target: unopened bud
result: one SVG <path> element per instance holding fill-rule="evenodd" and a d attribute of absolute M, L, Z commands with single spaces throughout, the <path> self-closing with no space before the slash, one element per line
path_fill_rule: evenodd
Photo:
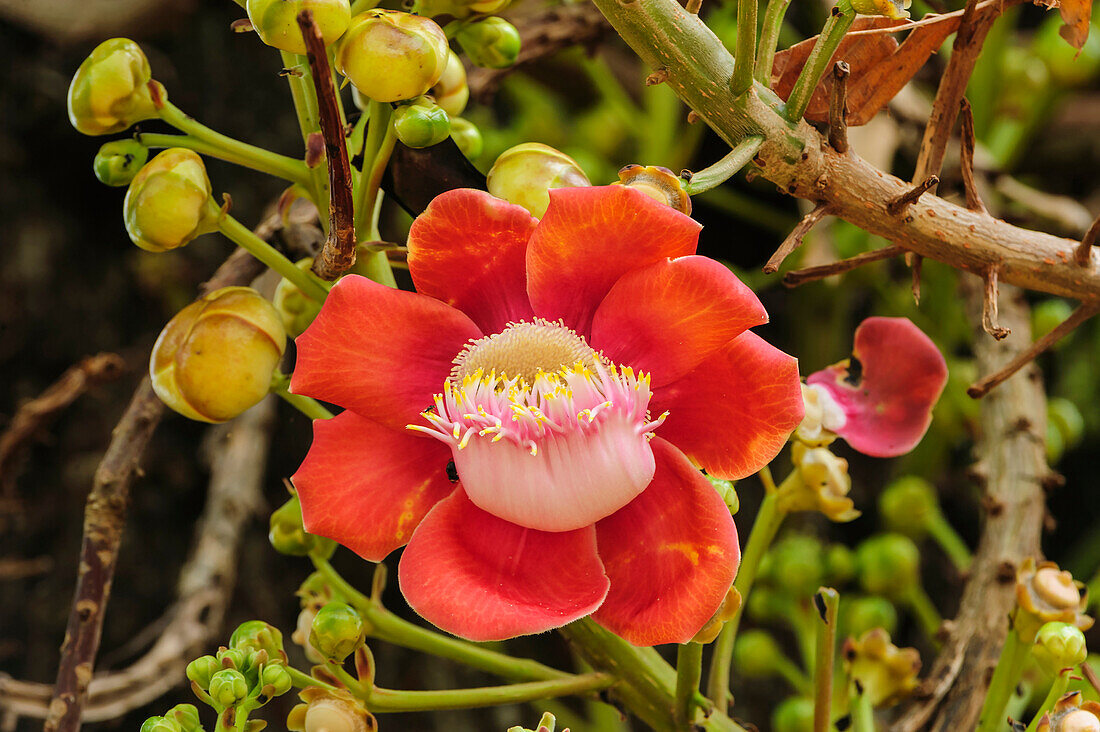
<path fill-rule="evenodd" d="M 768 632 L 757 629 L 751 629 L 742 632 L 736 639 L 733 658 L 734 666 L 740 674 L 747 678 L 767 678 L 776 674 L 776 659 L 782 656 L 782 652 L 778 645 Z"/>
<path fill-rule="evenodd" d="M 259 680 L 262 692 L 269 697 L 280 696 L 288 692 L 293 687 L 292 678 L 283 664 L 271 664 L 265 666 L 261 672 Z"/>
<path fill-rule="evenodd" d="M 269 659 L 276 660 L 284 654 L 282 634 L 278 629 L 268 623 L 259 620 L 245 621 L 235 629 L 228 643 L 230 647 L 249 653 L 260 650 L 266 651 Z"/>
<path fill-rule="evenodd" d="M 904 534 L 915 539 L 923 538 L 928 531 L 929 527 L 941 514 L 935 488 L 925 479 L 914 476 L 906 476 L 894 481 L 884 490 L 879 499 L 879 509 L 880 515 L 887 529 Z"/>
<path fill-rule="evenodd" d="M 313 619 L 309 640 L 310 644 L 327 658 L 338 662 L 342 661 L 356 649 L 363 642 L 364 626 L 359 614 L 347 604 L 332 602 L 321 608 Z"/>
<path fill-rule="evenodd" d="M 348 27 L 351 19 L 349 0 L 248 0 L 246 8 L 250 22 L 262 41 L 269 46 L 295 54 L 304 54 L 308 51 L 296 18 L 302 10 L 309 10 L 326 46 L 340 37 Z"/>
<path fill-rule="evenodd" d="M 451 117 L 450 122 L 450 135 L 465 157 L 472 159 L 479 157 L 483 150 L 483 138 L 477 127 L 466 119 L 459 117 Z"/>
<path fill-rule="evenodd" d="M 465 68 L 459 56 L 450 50 L 443 73 L 430 92 L 436 103 L 445 110 L 447 114 L 453 117 L 459 115 L 465 110 L 469 97 L 469 88 Z"/>
<path fill-rule="evenodd" d="M 684 180 L 668 169 L 658 166 L 644 166 L 632 164 L 619 169 L 619 184 L 639 190 L 654 199 L 686 214 L 691 214 L 691 201 L 684 187 Z"/>
<path fill-rule="evenodd" d="M 450 120 L 445 110 L 428 97 L 421 97 L 411 103 L 398 106 L 393 113 L 393 123 L 397 138 L 406 146 L 412 148 L 422 148 L 437 144 L 447 138 L 450 133 Z"/>
<path fill-rule="evenodd" d="M 165 714 L 165 717 L 176 721 L 179 725 L 183 732 L 201 732 L 202 726 L 198 710 L 194 705 L 185 703 L 174 706 Z"/>
<path fill-rule="evenodd" d="M 151 70 L 146 56 L 134 41 L 124 38 L 113 38 L 98 45 L 79 67 L 70 84 L 67 103 L 70 122 L 80 132 L 87 135 L 101 135 L 119 132 L 140 121 L 158 117 L 158 104 L 166 97 L 162 86 L 151 80 Z"/>
<path fill-rule="evenodd" d="M 722 499 L 730 511 L 731 515 L 736 515 L 739 510 L 739 498 L 734 483 L 731 481 L 715 477 L 710 475 L 706 475 L 708 480 Z"/>
<path fill-rule="evenodd" d="M 234 669 L 222 669 L 211 678 L 209 693 L 214 702 L 223 707 L 232 707 L 247 697 L 249 689 L 247 681 L 243 673 Z"/>
<path fill-rule="evenodd" d="M 847 419 L 841 407 L 827 390 L 819 385 L 801 384 L 804 409 L 804 418 L 796 429 L 793 437 L 811 447 L 826 447 L 837 438 L 836 430 L 843 427 Z"/>
<path fill-rule="evenodd" d="M 896 609 L 892 603 L 884 598 L 868 596 L 853 598 L 841 603 L 841 622 L 843 626 L 845 635 L 858 637 L 875 628 L 881 628 L 891 635 L 896 631 L 898 620 Z"/>
<path fill-rule="evenodd" d="M 206 690 L 209 686 L 211 678 L 213 675 L 222 669 L 222 665 L 218 659 L 211 655 L 205 655 L 192 661 L 187 665 L 185 673 L 188 679 L 196 683 L 201 689 Z"/>
<path fill-rule="evenodd" d="M 767 573 L 774 586 L 782 587 L 798 598 L 807 598 L 812 596 L 823 583 L 824 575 L 823 547 L 817 539 L 804 534 L 789 534 L 774 545 L 768 554 L 769 559 Z"/>
<path fill-rule="evenodd" d="M 234 648 L 223 648 L 218 651 L 216 658 L 220 663 L 222 668 L 230 668 L 243 671 L 246 667 L 248 661 L 249 653 L 243 650 Z"/>
<path fill-rule="evenodd" d="M 312 663 L 317 664 L 324 663 L 325 659 L 309 642 L 309 638 L 312 628 L 312 623 L 317 613 L 317 607 L 307 606 L 301 610 L 297 619 L 296 627 L 291 636 L 292 641 L 301 646 L 307 659 Z"/>
<path fill-rule="evenodd" d="M 147 719 L 141 724 L 140 732 L 184 732 L 181 726 L 176 720 L 164 717 L 155 716 Z"/>
<path fill-rule="evenodd" d="M 893 533 L 887 533 L 866 539 L 857 549 L 857 559 L 860 583 L 864 590 L 870 594 L 895 599 L 902 599 L 908 597 L 913 588 L 918 587 L 920 580 L 919 573 L 920 553 L 913 541 L 904 535 Z"/>
<path fill-rule="evenodd" d="M 425 95 L 439 80 L 447 64 L 449 50 L 447 36 L 433 20 L 403 12 L 375 8 L 355 16 L 336 49 L 335 62 L 337 69 L 349 79 L 362 94 L 378 102 L 396 102 Z"/>
<path fill-rule="evenodd" d="M 97 178 L 104 184 L 115 187 L 119 187 L 128 185 L 148 160 L 148 148 L 132 139 L 111 141 L 101 146 L 93 162 L 93 171 Z"/>
<path fill-rule="evenodd" d="M 526 208 L 534 216 L 541 219 L 549 204 L 549 189 L 569 187 L 583 187 L 591 185 L 584 172 L 573 158 L 547 145 L 539 143 L 522 143 L 506 150 L 499 156 L 487 175 L 487 187 L 490 194 Z"/>
<path fill-rule="evenodd" d="M 856 575 L 857 569 L 855 553 L 844 544 L 832 544 L 827 549 L 824 556 L 825 568 L 825 583 L 833 587 L 849 583 Z"/>
<path fill-rule="evenodd" d="M 286 336 L 279 316 L 270 303 L 252 289 L 243 287 L 226 287 L 208 294 L 180 311 L 165 327 L 154 346 L 150 361 L 150 374 L 154 390 L 160 399 L 177 412 L 192 419 L 209 422 L 223 422 L 240 414 L 260 401 L 268 392 L 272 376 L 284 352 Z"/>
<path fill-rule="evenodd" d="M 893 644 L 888 633 L 881 629 L 874 629 L 864 634 L 857 640 L 848 637 L 842 648 L 842 658 L 850 679 L 859 683 L 874 707 L 889 706 L 912 692 L 917 687 L 917 678 L 921 665 L 919 653 L 914 648 L 900 648 Z"/>
<path fill-rule="evenodd" d="M 1075 667 L 1084 662 L 1087 656 L 1086 642 L 1083 632 L 1072 624 L 1061 622 L 1050 622 L 1043 625 L 1037 634 L 1032 652 L 1035 659 L 1046 673 L 1056 677 L 1063 669 Z"/>
<path fill-rule="evenodd" d="M 515 64 L 519 54 L 521 41 L 518 30 L 506 20 L 498 16 L 491 16 L 467 24 L 460 29 L 456 36 L 459 45 L 473 64 L 480 67 L 496 69 L 508 68 Z"/>
<path fill-rule="evenodd" d="M 283 277 L 277 286 L 273 298 L 273 305 L 281 317 L 285 330 L 290 337 L 295 338 L 302 334 L 319 314 L 322 304 L 304 292 L 295 284 Z M 320 282 L 324 282 L 312 272 L 313 258 L 306 257 L 296 262 L 295 266 L 309 277 Z"/>
<path fill-rule="evenodd" d="M 772 727 L 775 732 L 814 732 L 814 701 L 806 697 L 790 697 L 778 705 L 772 715 Z"/>
<path fill-rule="evenodd" d="M 162 152 L 144 165 L 130 183 L 124 202 L 124 217 L 126 229 L 132 241 L 138 246 L 149 251 L 162 252 L 183 246 L 198 236 L 217 229 L 217 219 L 211 213 L 207 204 L 211 196 L 212 188 L 202 160 L 194 151 L 181 148 L 172 148 Z"/>
<path fill-rule="evenodd" d="M 300 502 L 296 494 L 271 514 L 269 539 L 273 547 L 280 553 L 295 556 L 304 556 L 317 552 L 327 557 L 334 551 L 336 545 L 333 540 L 311 534 L 304 530 Z"/>
<path fill-rule="evenodd" d="M 792 444 L 791 455 L 800 477 L 799 481 L 790 484 L 778 494 L 780 506 L 786 511 L 818 511 L 834 522 L 845 522 L 853 520 L 861 514 L 854 507 L 854 502 L 848 497 L 851 487 L 847 461 L 838 457 L 824 447 L 812 448 L 796 440 Z"/>

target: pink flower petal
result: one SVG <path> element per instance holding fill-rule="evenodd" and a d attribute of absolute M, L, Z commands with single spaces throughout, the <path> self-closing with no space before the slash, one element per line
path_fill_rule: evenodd
<path fill-rule="evenodd" d="M 547 631 L 588 615 L 601 604 L 610 586 L 597 553 L 594 527 L 556 533 L 527 529 L 495 517 L 475 506 L 460 488 L 435 506 L 423 520 L 403 554 L 398 571 L 401 589 L 410 606 L 429 622 L 450 633 L 475 641 L 496 640 Z"/>
<path fill-rule="evenodd" d="M 873 457 L 890 457 L 907 453 L 919 443 L 931 422 L 931 411 L 943 390 L 948 376 L 944 358 L 930 338 L 906 318 L 873 317 L 864 320 L 856 330 L 852 358 L 810 375 L 806 382 L 823 386 L 844 410 L 848 422 L 837 431 L 854 449 Z"/>
<path fill-rule="evenodd" d="M 301 501 L 306 531 L 333 539 L 370 561 L 379 561 L 395 549 L 407 543 L 424 515 L 455 488 L 446 475 L 451 450 L 439 441 L 407 431 L 390 429 L 348 410 L 331 419 L 314 421 L 314 440 L 305 459 L 292 479 Z"/>
<path fill-rule="evenodd" d="M 451 371 L 453 360 L 468 340 L 480 337 L 482 333 L 466 315 L 432 298 L 380 285 L 360 276 L 346 276 L 333 287 L 321 311 L 308 330 L 297 339 L 297 361 L 291 384 L 292 391 L 346 407 L 366 417 L 398 430 L 419 420 L 419 413 L 429 407 Z"/>
<path fill-rule="evenodd" d="M 767 315 L 757 296 L 726 267 L 715 261 L 701 256 L 688 256 L 672 260 L 664 260 L 626 273 L 615 283 L 595 312 L 592 325 L 591 344 L 614 362 L 650 374 L 653 387 L 667 384 L 682 376 L 746 329 L 767 323 Z"/>
<path fill-rule="evenodd" d="M 637 191 L 621 186 L 551 189 L 549 208 L 532 235 L 527 252 L 528 291 L 536 314 L 551 320 L 563 319 L 564 323 L 581 334 L 586 334 L 597 306 L 619 277 L 633 269 L 666 259 L 695 254 L 700 225 L 689 217 Z"/>
<path fill-rule="evenodd" d="M 670 415 L 656 433 L 674 444 L 709 473 L 725 479 L 739 479 L 755 473 L 778 454 L 790 434 L 802 420 L 804 410 L 796 359 L 775 348 L 753 333 L 746 332 L 732 340 L 694 370 L 678 380 L 656 390 L 650 405 L 653 415 L 668 411 Z"/>
<path fill-rule="evenodd" d="M 478 190 L 456 189 L 439 195 L 413 223 L 408 238 L 410 274 L 418 292 L 434 297 L 464 312 L 487 334 L 499 332 L 510 322 L 531 318 L 532 312 L 526 290 L 526 244 L 538 221 L 524 209 Z"/>
<path fill-rule="evenodd" d="M 596 524 L 599 552 L 611 581 L 610 593 L 592 618 L 608 629 L 638 646 L 688 642 L 719 609 L 733 581 L 740 559 L 737 532 L 729 510 L 707 479 L 689 463 L 683 454 L 664 439 L 656 438 L 651 442 L 658 466 L 652 484 L 628 506 Z"/>

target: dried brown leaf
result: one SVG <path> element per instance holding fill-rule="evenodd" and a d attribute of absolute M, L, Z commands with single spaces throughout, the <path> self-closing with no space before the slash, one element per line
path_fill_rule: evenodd
<path fill-rule="evenodd" d="M 1064 24 L 1059 30 L 1059 35 L 1079 51 L 1082 49 L 1088 37 L 1090 29 L 1090 20 L 1092 12 L 1092 0 L 1061 0 L 1059 8 L 1060 14 Z"/>

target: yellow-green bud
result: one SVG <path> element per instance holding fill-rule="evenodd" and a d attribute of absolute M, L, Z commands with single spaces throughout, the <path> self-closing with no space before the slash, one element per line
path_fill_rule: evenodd
<path fill-rule="evenodd" d="M 824 579 L 823 547 L 817 539 L 804 534 L 789 534 L 775 544 L 768 554 L 767 576 L 772 582 L 773 586 L 781 587 L 798 598 L 807 598 L 812 596 L 821 585 Z"/>
<path fill-rule="evenodd" d="M 788 617 L 793 613 L 797 612 L 797 604 L 789 595 L 766 585 L 753 586 L 746 603 L 746 610 L 752 619 L 762 622 L 774 621 L 778 618 Z"/>
<path fill-rule="evenodd" d="M 848 546 L 841 544 L 832 544 L 827 549 L 824 557 L 825 569 L 825 583 L 831 586 L 837 586 L 845 584 L 853 579 L 856 575 L 856 559 L 855 554 Z"/>
<path fill-rule="evenodd" d="M 150 374 L 154 391 L 172 409 L 192 419 L 209 422 L 222 422 L 233 418 L 257 403 L 268 393 L 272 376 L 284 352 L 286 337 L 279 315 L 269 302 L 252 289 L 243 287 L 227 287 L 208 294 L 180 311 L 165 327 L 154 346 L 150 361 Z"/>
<path fill-rule="evenodd" d="M 338 39 L 348 27 L 351 20 L 350 0 L 247 0 L 246 8 L 250 22 L 262 41 L 269 46 L 295 54 L 304 54 L 308 51 L 296 18 L 302 10 L 309 10 L 326 46 Z"/>
<path fill-rule="evenodd" d="M 291 676 L 283 664 L 271 664 L 264 667 L 260 675 L 260 684 L 262 693 L 267 696 L 271 697 L 283 695 L 289 691 L 293 686 Z"/>
<path fill-rule="evenodd" d="M 210 682 L 209 693 L 214 702 L 223 707 L 232 707 L 247 697 L 249 691 L 247 680 L 241 672 L 234 669 L 224 669 L 213 675 Z"/>
<path fill-rule="evenodd" d="M 913 541 L 904 535 L 888 533 L 869 538 L 857 548 L 857 559 L 861 587 L 870 594 L 882 596 L 893 599 L 904 599 L 911 590 L 919 585 L 919 551 Z"/>
<path fill-rule="evenodd" d="M 216 657 L 223 668 L 230 668 L 243 671 L 246 667 L 249 657 L 249 652 L 235 648 L 223 648 L 218 651 Z"/>
<path fill-rule="evenodd" d="M 433 87 L 430 92 L 436 103 L 445 110 L 447 114 L 453 117 L 461 114 L 466 107 L 469 97 L 469 88 L 465 68 L 459 56 L 453 51 L 449 51 L 446 65 L 442 75 Z"/>
<path fill-rule="evenodd" d="M 893 481 L 880 495 L 878 504 L 880 515 L 885 526 L 889 530 L 904 534 L 915 539 L 923 538 L 927 534 L 929 527 L 941 514 L 935 487 L 926 480 L 916 476 L 906 476 Z"/>
<path fill-rule="evenodd" d="M 117 187 L 129 185 L 138 172 L 147 163 L 149 149 L 132 139 L 126 139 L 109 142 L 101 146 L 93 162 L 93 170 L 97 178 L 103 183 L 110 186 Z"/>
<path fill-rule="evenodd" d="M 1035 659 L 1047 675 L 1056 676 L 1064 669 L 1075 667 L 1084 662 L 1087 656 L 1086 642 L 1083 632 L 1074 625 L 1063 622 L 1048 622 L 1039 629 L 1032 652 Z"/>
<path fill-rule="evenodd" d="M 789 697 L 776 707 L 772 715 L 772 727 L 775 732 L 812 732 L 814 728 L 814 701 L 806 697 Z"/>
<path fill-rule="evenodd" d="M 332 602 L 321 608 L 313 619 L 309 640 L 311 645 L 327 658 L 338 662 L 342 661 L 363 643 L 364 627 L 362 620 L 356 611 L 347 604 Z"/>
<path fill-rule="evenodd" d="M 844 635 L 858 637 L 875 628 L 881 628 L 891 635 L 896 631 L 898 620 L 896 607 L 883 597 L 857 597 L 841 602 L 841 620 L 844 630 Z"/>
<path fill-rule="evenodd" d="M 492 16 L 466 24 L 457 32 L 456 39 L 460 46 L 474 65 L 487 68 L 498 69 L 508 68 L 515 64 L 519 54 L 521 41 L 518 30 L 506 20 L 498 16 Z"/>
<path fill-rule="evenodd" d="M 731 515 L 736 515 L 739 510 L 739 498 L 734 483 L 731 481 L 708 475 L 706 477 L 727 506 L 730 511 Z"/>
<path fill-rule="evenodd" d="M 280 553 L 295 556 L 305 556 L 311 553 L 318 553 L 326 558 L 334 552 L 336 544 L 333 540 L 311 534 L 304 530 L 300 502 L 296 494 L 272 514 L 270 521 L 269 539 L 273 547 Z"/>
<path fill-rule="evenodd" d="M 184 732 L 181 726 L 176 720 L 158 716 L 147 718 L 141 726 L 140 732 Z"/>
<path fill-rule="evenodd" d="M 420 97 L 412 103 L 398 106 L 393 113 L 393 122 L 397 138 L 409 148 L 422 148 L 437 144 L 448 138 L 450 131 L 450 121 L 446 111 L 428 97 Z"/>
<path fill-rule="evenodd" d="M 465 157 L 472 159 L 479 157 L 483 150 L 483 141 L 481 133 L 474 124 L 461 117 L 451 117 L 450 122 L 450 135 Z"/>
<path fill-rule="evenodd" d="M 81 133 L 94 136 L 119 132 L 138 122 L 158 117 L 158 107 L 166 97 L 163 87 L 151 79 L 151 69 L 146 56 L 134 41 L 124 38 L 113 38 L 98 45 L 79 67 L 69 87 L 67 103 L 70 122 Z"/>
<path fill-rule="evenodd" d="M 447 36 L 433 20 L 404 12 L 374 8 L 355 16 L 336 48 L 335 65 L 362 94 L 378 102 L 396 102 L 424 95 L 438 82 L 446 67 L 449 50 Z"/>
<path fill-rule="evenodd" d="M 284 278 L 277 285 L 272 302 L 280 316 L 287 334 L 293 338 L 302 334 L 319 314 L 322 304 L 304 292 L 295 284 Z M 324 282 L 312 272 L 313 258 L 306 257 L 296 262 L 295 266 L 309 277 L 320 282 Z"/>
<path fill-rule="evenodd" d="M 169 710 L 165 715 L 166 718 L 175 720 L 179 725 L 183 732 L 200 732 L 202 729 L 201 721 L 198 710 L 193 704 L 178 704 Z"/>
<path fill-rule="evenodd" d="M 162 152 L 144 165 L 131 182 L 124 201 L 124 218 L 126 229 L 132 241 L 138 246 L 149 251 L 162 252 L 183 246 L 198 236 L 217 229 L 217 217 L 211 214 L 207 202 L 211 198 L 212 188 L 202 159 L 193 151 L 181 148 L 172 148 Z"/>
<path fill-rule="evenodd" d="M 908 10 L 911 4 L 911 0 L 851 0 L 851 7 L 860 15 L 881 16 L 893 19 L 906 19 L 910 17 Z"/>
<path fill-rule="evenodd" d="M 464 19 L 475 13 L 487 15 L 497 14 L 511 4 L 511 0 L 477 0 L 473 3 L 468 0 L 420 0 L 419 7 L 420 14 L 429 17 L 444 15 L 452 16 L 457 19 Z"/>
<path fill-rule="evenodd" d="M 187 665 L 185 673 L 188 679 L 196 683 L 201 689 L 206 690 L 209 686 L 211 678 L 213 675 L 222 669 L 222 664 L 218 659 L 211 655 L 204 655 L 192 661 Z"/>
<path fill-rule="evenodd" d="M 1079 443 L 1083 436 L 1085 428 L 1084 417 L 1076 405 L 1068 399 L 1057 397 L 1048 400 L 1048 421 L 1055 426 L 1068 446 L 1074 446 Z"/>
<path fill-rule="evenodd" d="M 768 632 L 757 629 L 751 629 L 742 632 L 736 639 L 733 658 L 734 668 L 746 678 L 764 678 L 772 676 L 776 673 L 776 659 L 782 657 L 782 652 L 778 645 Z"/>
<path fill-rule="evenodd" d="M 268 623 L 259 620 L 245 621 L 236 628 L 231 637 L 229 643 L 230 647 L 248 653 L 260 650 L 266 650 L 269 660 L 276 660 L 284 655 L 282 632 Z"/>
<path fill-rule="evenodd" d="M 526 208 L 534 217 L 542 218 L 549 204 L 549 189 L 568 187 L 582 187 L 591 185 L 584 172 L 573 158 L 547 145 L 539 143 L 522 143 L 506 150 L 499 156 L 487 175 L 487 187 L 490 194 Z"/>

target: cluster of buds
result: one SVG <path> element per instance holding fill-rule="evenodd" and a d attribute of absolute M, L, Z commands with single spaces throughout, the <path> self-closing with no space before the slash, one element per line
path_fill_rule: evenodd
<path fill-rule="evenodd" d="M 70 84 L 67 101 L 69 120 L 80 133 L 96 136 L 120 132 L 140 121 L 157 117 L 159 107 L 166 97 L 163 87 L 152 78 L 149 62 L 139 46 L 130 39 L 114 38 L 99 44 L 79 67 Z"/>
<path fill-rule="evenodd" d="M 204 655 L 188 664 L 186 674 L 195 693 L 220 712 L 248 703 L 251 708 L 261 706 L 272 698 L 286 693 L 292 688 L 292 680 L 286 665 L 287 658 L 283 649 L 281 632 L 263 621 L 249 621 L 238 627 L 232 635 L 229 647 L 221 647 L 215 655 Z"/>
<path fill-rule="evenodd" d="M 549 190 L 558 188 L 591 186 L 590 181 L 576 161 L 564 153 L 542 143 L 523 143 L 512 147 L 500 154 L 487 175 L 487 188 L 492 195 L 523 207 L 537 218 L 541 218 L 549 205 Z"/>
<path fill-rule="evenodd" d="M 142 167 L 130 182 L 123 205 L 126 230 L 134 244 L 148 251 L 162 252 L 182 247 L 198 236 L 217 230 L 218 210 L 211 205 L 212 187 L 201 157 L 192 151 L 182 148 L 171 148 L 160 153 Z"/>
<path fill-rule="evenodd" d="M 885 630 L 878 628 L 865 633 L 857 640 L 848 637 L 843 646 L 842 655 L 845 670 L 850 680 L 858 685 L 873 707 L 882 707 L 892 705 L 912 692 L 917 687 L 917 678 L 921 665 L 919 653 L 913 648 L 899 648 L 891 642 L 891 638 Z"/>
<path fill-rule="evenodd" d="M 1043 715 L 1038 721 L 1035 732 L 1100 732 L 1100 703 L 1092 701 L 1082 701 L 1082 692 L 1075 691 L 1065 695 L 1055 703 L 1053 709 Z"/>
<path fill-rule="evenodd" d="M 1067 623 L 1083 631 L 1088 630 L 1094 623 L 1094 619 L 1084 614 L 1088 604 L 1088 593 L 1083 583 L 1074 580 L 1071 574 L 1060 569 L 1056 563 L 1045 561 L 1037 564 L 1029 558 L 1022 563 L 1017 573 L 1016 595 L 1017 605 L 1013 615 L 1013 627 L 1023 642 L 1032 643 L 1043 625 L 1053 622 Z"/>
<path fill-rule="evenodd" d="M 861 514 L 854 506 L 854 502 L 848 496 L 852 486 L 847 461 L 835 455 L 825 447 L 811 447 L 796 440 L 792 445 L 791 455 L 800 479 L 786 484 L 780 489 L 779 498 L 780 506 L 785 512 L 802 511 L 817 511 L 836 522 L 849 522 Z"/>
<path fill-rule="evenodd" d="M 376 720 L 354 696 L 342 689 L 329 690 L 318 687 L 308 687 L 298 694 L 303 703 L 294 706 L 287 719 L 287 729 L 293 732 L 374 732 L 377 728 Z"/>

